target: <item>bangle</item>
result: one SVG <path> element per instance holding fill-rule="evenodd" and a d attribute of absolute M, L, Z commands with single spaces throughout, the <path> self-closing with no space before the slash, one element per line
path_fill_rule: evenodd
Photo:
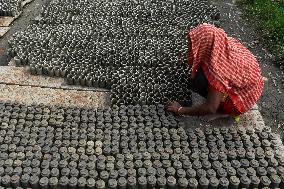
<path fill-rule="evenodd" d="M 178 108 L 177 112 L 180 116 L 180 111 L 183 107 L 182 106 Z"/>

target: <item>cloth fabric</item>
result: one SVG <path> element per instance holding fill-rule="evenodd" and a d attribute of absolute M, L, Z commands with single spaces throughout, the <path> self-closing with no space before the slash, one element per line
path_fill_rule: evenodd
<path fill-rule="evenodd" d="M 251 109 L 261 95 L 263 88 L 263 81 L 259 65 L 255 57 L 250 51 L 234 38 L 228 37 L 225 31 L 210 24 L 202 24 L 194 28 L 188 33 L 188 37 L 191 42 L 191 52 L 189 49 L 189 54 L 193 55 L 189 59 L 189 64 L 192 64 L 192 77 L 194 77 L 199 69 L 202 69 L 210 85 L 211 86 L 218 91 L 228 95 L 228 97 L 232 102 L 233 105 L 241 114 Z M 230 111 L 226 109 L 223 111 Z"/>

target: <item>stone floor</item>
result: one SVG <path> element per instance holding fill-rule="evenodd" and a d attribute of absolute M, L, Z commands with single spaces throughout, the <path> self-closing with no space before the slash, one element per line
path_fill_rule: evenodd
<path fill-rule="evenodd" d="M 222 127 L 226 126 L 231 127 L 246 127 L 244 128 L 251 127 L 261 127 L 261 128 L 265 126 L 265 124 L 259 111 L 257 105 L 255 105 L 252 109 L 252 110 L 242 115 L 239 121 L 236 121 L 233 117 L 229 117 L 212 120 L 209 119 L 211 118 L 207 116 L 195 117 L 184 117 L 180 118 L 185 122 L 186 127 L 194 127 L 192 128 L 201 127 Z M 192 96 L 193 105 L 201 103 L 204 99 L 194 92 Z"/>
<path fill-rule="evenodd" d="M 103 89 L 89 88 L 78 86 L 71 86 L 67 85 L 62 78 L 49 77 L 45 76 L 38 76 L 30 75 L 24 67 L 4 66 L 6 67 L 0 67 L 0 100 L 6 100 L 15 101 L 28 104 L 36 103 L 51 104 L 73 105 L 81 107 L 84 106 L 94 107 L 105 106 L 110 106 L 109 93 L 107 90 Z M 261 115 L 256 104 L 252 110 L 242 115 L 240 121 L 236 121 L 231 117 L 219 119 L 212 121 L 208 121 L 208 117 L 181 117 L 187 127 L 205 127 L 209 126 L 213 127 L 228 126 L 258 127 L 257 126 L 263 127 L 265 125 Z M 201 103 L 203 99 L 196 94 L 193 94 L 193 104 Z"/>
<path fill-rule="evenodd" d="M 25 68 L 21 67 L 5 66 L 0 68 L 0 100 L 7 101 L 5 100 L 15 101 L 20 103 L 29 104 L 35 103 L 52 104 L 54 105 L 59 104 L 69 106 L 76 106 L 81 107 L 85 106 L 92 107 L 110 106 L 110 101 L 108 93 L 106 90 L 97 89 L 93 88 L 88 88 L 73 86 L 67 86 L 62 78 L 53 78 L 41 76 L 35 76 L 31 75 L 27 72 Z"/>

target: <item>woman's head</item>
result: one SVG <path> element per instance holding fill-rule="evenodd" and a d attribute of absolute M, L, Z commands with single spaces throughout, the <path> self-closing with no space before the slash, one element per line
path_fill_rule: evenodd
<path fill-rule="evenodd" d="M 213 51 L 214 45 L 215 40 L 222 41 L 222 43 L 226 43 L 227 37 L 226 33 L 221 29 L 214 26 L 213 25 L 204 23 L 192 29 L 188 34 L 188 38 L 190 41 L 191 48 L 193 69 L 192 73 L 193 77 L 196 72 L 199 68 L 203 62 L 207 62 L 210 61 L 211 57 Z"/>

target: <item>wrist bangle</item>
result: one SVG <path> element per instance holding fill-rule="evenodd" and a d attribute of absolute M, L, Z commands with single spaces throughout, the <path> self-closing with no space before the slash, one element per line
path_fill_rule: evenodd
<path fill-rule="evenodd" d="M 180 111 L 183 107 L 182 106 L 178 108 L 177 112 L 180 116 Z"/>

